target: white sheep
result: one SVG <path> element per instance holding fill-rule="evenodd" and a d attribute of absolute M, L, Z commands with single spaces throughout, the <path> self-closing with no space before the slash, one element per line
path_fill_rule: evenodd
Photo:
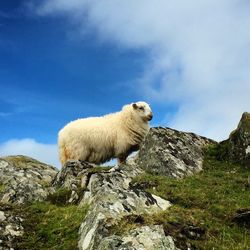
<path fill-rule="evenodd" d="M 139 149 L 139 146 L 149 130 L 149 122 L 152 118 L 152 112 L 150 106 L 145 102 L 138 102 L 124 106 L 120 112 L 110 114 L 100 117 L 93 117 L 75 120 L 67 124 L 64 128 L 59 131 L 58 140 L 60 160 L 63 166 L 68 160 L 80 160 L 98 164 L 103 163 L 113 158 L 118 158 L 118 165 L 125 162 L 127 157 L 130 153 Z"/>

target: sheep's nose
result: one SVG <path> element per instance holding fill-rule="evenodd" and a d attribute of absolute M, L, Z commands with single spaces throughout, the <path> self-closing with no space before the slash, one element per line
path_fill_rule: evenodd
<path fill-rule="evenodd" d="M 153 116 L 152 112 L 151 114 L 148 115 L 148 119 L 149 121 L 152 120 Z"/>

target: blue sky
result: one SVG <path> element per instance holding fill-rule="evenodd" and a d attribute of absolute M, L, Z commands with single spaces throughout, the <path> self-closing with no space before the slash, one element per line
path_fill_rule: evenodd
<path fill-rule="evenodd" d="M 153 126 L 160 125 L 193 132 L 219 140 L 225 139 L 238 122 L 242 113 L 250 110 L 250 4 L 243 0 L 199 1 L 170 1 L 160 0 L 157 5 L 151 1 L 79 0 L 43 0 L 38 2 L 30 0 L 0 1 L 0 155 L 15 154 L 26 154 L 58 166 L 56 141 L 58 130 L 69 121 L 81 117 L 100 115 L 118 110 L 125 104 L 140 100 L 149 101 L 154 113 Z"/>

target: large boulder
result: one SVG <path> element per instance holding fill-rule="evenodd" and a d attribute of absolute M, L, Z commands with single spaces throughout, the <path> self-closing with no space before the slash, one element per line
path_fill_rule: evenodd
<path fill-rule="evenodd" d="M 19 207 L 13 207 L 12 205 L 6 204 L 0 204 L 0 250 L 6 250 L 15 249 L 15 242 L 19 240 L 22 236 L 24 233 L 24 229 L 22 223 L 23 225 L 24 218 L 23 214 L 19 211 Z"/>
<path fill-rule="evenodd" d="M 162 226 L 158 225 L 152 225 L 150 226 L 142 226 L 130 231 L 127 235 L 121 236 L 111 236 L 106 238 L 102 241 L 98 247 L 98 250 L 108 250 L 112 249 L 121 250 L 139 250 L 137 249 L 146 250 L 179 250 L 175 245 L 173 238 L 170 236 L 165 236 L 165 234 Z"/>
<path fill-rule="evenodd" d="M 204 154 L 204 147 L 217 142 L 210 139 L 191 133 L 181 132 L 170 128 L 154 127 L 156 128 L 151 128 L 147 136 L 142 144 L 136 160 L 139 167 L 151 173 L 164 175 L 176 178 L 179 178 L 190 175 L 196 172 L 198 172 L 202 169 Z"/>
<path fill-rule="evenodd" d="M 237 162 L 241 164 L 250 168 L 250 113 L 244 112 L 246 113 L 243 113 L 242 117 L 238 125 L 237 129 L 232 132 L 229 137 L 228 143 L 229 149 L 228 147 L 229 153 L 229 159 L 234 162 Z"/>
<path fill-rule="evenodd" d="M 10 156 L 8 157 L 0 158 L 0 231 L 0 249 L 5 250 L 14 249 L 15 243 L 17 241 L 21 238 L 24 232 L 24 229 L 22 225 L 24 218 L 21 208 L 22 205 L 34 201 L 41 201 L 45 199 L 49 193 L 53 192 L 54 189 L 50 186 L 57 172 L 57 170 L 53 167 L 26 156 Z"/>
<path fill-rule="evenodd" d="M 115 235 L 110 235 L 110 229 L 126 216 L 133 215 L 139 215 L 145 213 L 156 213 L 165 210 L 171 205 L 168 201 L 132 186 L 130 183 L 135 176 L 143 172 L 135 166 L 123 165 L 120 170 L 111 171 L 106 167 L 95 167 L 91 164 L 85 162 L 71 161 L 66 164 L 56 177 L 54 183 L 58 187 L 70 188 L 68 189 L 78 191 L 78 199 L 79 206 L 88 204 L 89 210 L 79 230 L 80 238 L 78 246 L 80 250 L 103 249 L 137 249 L 144 237 L 148 240 L 144 243 L 152 248 L 145 247 L 140 249 L 155 249 L 154 246 L 163 246 L 158 249 L 169 249 L 163 247 L 169 245 L 173 245 L 169 238 L 165 236 L 162 228 L 155 227 L 138 229 L 138 233 L 132 232 L 123 237 Z M 119 242 L 123 242 L 119 245 L 124 248 L 113 248 Z M 134 247 L 130 247 L 133 241 Z M 160 239 L 155 239 L 156 235 Z"/>
<path fill-rule="evenodd" d="M 52 191 L 51 184 L 53 179 L 57 173 L 57 169 L 53 167 L 26 156 L 10 156 L 8 157 L 0 158 L 0 183 L 2 187 L 0 191 L 0 202 L 5 203 L 24 204 L 24 203 L 36 200 L 41 200 L 45 199 L 48 194 Z"/>

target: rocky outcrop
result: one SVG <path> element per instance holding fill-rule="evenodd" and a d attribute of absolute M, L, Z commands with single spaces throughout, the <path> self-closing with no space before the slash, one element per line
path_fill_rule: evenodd
<path fill-rule="evenodd" d="M 22 223 L 24 219 L 18 210 L 19 206 L 32 201 L 38 200 L 40 201 L 46 198 L 46 196 L 54 190 L 51 186 L 51 183 L 57 172 L 55 168 L 28 157 L 24 156 L 9 156 L 11 157 L 0 158 L 0 250 L 6 250 L 13 249 L 14 244 L 23 234 L 23 228 Z"/>
<path fill-rule="evenodd" d="M 141 222 L 133 224 L 133 229 L 120 230 L 118 234 L 115 228 L 128 218 L 142 218 L 144 214 L 158 214 L 171 206 L 170 202 L 145 191 L 138 185 L 131 185 L 133 178 L 146 172 L 180 178 L 191 175 L 202 170 L 204 150 L 208 145 L 216 144 L 219 148 L 226 149 L 226 158 L 249 166 L 249 156 L 250 152 L 249 139 L 249 113 L 244 113 L 238 127 L 223 144 L 218 144 L 214 141 L 194 134 L 177 131 L 169 128 L 151 128 L 137 155 L 116 171 L 110 171 L 110 168 L 97 166 L 86 162 L 70 161 L 58 172 L 55 168 L 42 163 L 28 157 L 18 156 L 0 158 L 0 250 L 5 250 L 13 248 L 14 244 L 24 234 L 23 222 L 25 216 L 20 208 L 25 204 L 34 201 L 41 201 L 50 196 L 68 193 L 63 203 L 64 207 L 66 202 L 82 206 L 88 205 L 88 212 L 79 229 L 78 249 L 83 250 L 140 250 L 177 250 L 176 246 L 178 237 L 173 234 L 176 239 L 172 238 L 162 225 L 148 225 Z M 183 228 L 182 233 L 193 239 L 202 239 L 205 233 L 203 229 L 193 225 Z M 249 227 L 249 209 L 233 217 L 232 222 Z"/>
<path fill-rule="evenodd" d="M 120 220 L 125 216 L 133 214 L 154 213 L 167 209 L 170 205 L 168 201 L 139 189 L 130 186 L 133 177 L 143 172 L 138 167 L 125 165 L 118 171 L 111 172 L 102 168 L 96 168 L 89 164 L 77 162 L 69 162 L 56 177 L 55 185 L 65 185 L 72 188 L 72 185 L 75 190 L 83 190 L 78 195 L 78 201 L 80 206 L 87 204 L 89 205 L 89 211 L 84 221 L 81 225 L 79 233 L 80 234 L 79 249 L 113 249 L 107 248 L 109 244 L 113 245 L 117 243 L 122 248 L 113 248 L 116 249 L 136 249 L 141 243 L 143 237 L 147 237 L 148 244 L 164 244 L 170 244 L 169 239 L 164 235 L 163 230 L 152 228 L 145 228 L 139 233 L 132 233 L 123 238 L 115 235 L 110 236 L 109 228 Z M 154 237 L 157 234 L 160 238 L 155 241 Z M 128 248 L 123 248 L 127 245 L 132 247 Z M 134 246 L 129 243 L 133 241 Z M 151 249 L 146 247 L 140 249 Z"/>
<path fill-rule="evenodd" d="M 202 166 L 204 154 L 204 147 L 217 142 L 204 137 L 199 136 L 195 134 L 182 132 L 168 128 L 157 127 L 155 128 L 151 128 L 150 131 L 141 146 L 136 162 L 139 167 L 151 173 L 164 175 L 176 178 L 179 178 L 190 175 L 201 170 L 202 170 Z"/>
<path fill-rule="evenodd" d="M 7 203 L 24 204 L 25 202 L 37 200 L 43 200 L 52 190 L 51 183 L 57 172 L 57 170 L 53 167 L 28 157 L 24 156 L 8 156 L 10 157 L 0 158 L 0 182 L 3 188 L 0 193 L 0 203 Z"/>
<path fill-rule="evenodd" d="M 14 208 L 10 205 L 4 204 L 0 204 L 0 250 L 5 250 L 14 249 L 13 247 L 15 242 L 24 234 L 24 229 L 22 225 L 24 219 L 20 212 L 19 214 L 17 210 L 17 208 Z"/>
<path fill-rule="evenodd" d="M 250 113 L 244 112 L 241 119 L 236 130 L 235 130 L 231 133 L 228 141 L 229 159 L 234 162 L 237 162 L 245 166 L 250 168 Z"/>
<path fill-rule="evenodd" d="M 172 236 L 165 236 L 164 230 L 163 230 L 162 226 L 156 225 L 150 226 L 143 226 L 130 231 L 129 234 L 125 235 L 121 237 L 117 236 L 113 236 L 107 237 L 99 244 L 98 250 L 108 250 L 112 249 L 123 250 L 136 250 L 140 249 L 144 250 L 177 250 L 174 242 Z"/>

